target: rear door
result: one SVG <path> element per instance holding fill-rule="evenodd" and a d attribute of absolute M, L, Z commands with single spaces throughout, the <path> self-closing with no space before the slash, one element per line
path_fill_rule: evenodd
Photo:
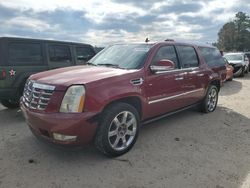
<path fill-rule="evenodd" d="M 2 50 L 4 59 L 2 60 L 4 61 L 0 71 L 1 71 L 3 75 L 3 70 L 5 76 L 0 82 L 0 86 L 3 92 L 8 94 L 2 97 L 6 99 L 11 98 L 13 99 L 18 97 L 22 92 L 23 87 L 26 80 L 30 75 L 47 69 L 47 64 L 46 66 L 44 56 L 43 49 L 43 45 L 42 41 L 37 40 L 25 39 L 18 39 L 6 38 L 4 43 L 4 47 Z"/>
<path fill-rule="evenodd" d="M 62 44 L 50 43 L 52 44 L 47 44 L 47 48 L 48 60 L 49 69 L 53 69 L 57 68 L 70 66 L 74 65 L 74 61 L 73 60 L 71 46 L 66 44 Z"/>
<path fill-rule="evenodd" d="M 9 84 L 9 86 L 14 87 L 20 87 L 20 84 L 23 84 L 26 78 L 27 78 L 32 74 L 43 71 L 47 69 L 47 66 L 45 62 L 43 50 L 43 45 L 42 41 L 20 39 L 14 40 L 16 39 L 9 39 L 7 45 L 7 52 L 6 50 L 7 61 L 5 62 L 7 75 L 6 80 Z"/>
<path fill-rule="evenodd" d="M 180 82 L 181 86 L 181 90 L 183 91 L 183 97 L 182 95 L 184 106 L 187 106 L 195 103 L 199 101 L 203 97 L 204 93 L 204 88 L 203 81 L 202 81 L 206 75 L 205 70 L 206 72 L 206 69 L 202 67 L 197 54 L 196 50 L 193 46 L 185 45 L 178 45 L 176 46 L 179 57 L 181 64 L 181 68 L 185 73 L 183 76 L 184 79 Z"/>

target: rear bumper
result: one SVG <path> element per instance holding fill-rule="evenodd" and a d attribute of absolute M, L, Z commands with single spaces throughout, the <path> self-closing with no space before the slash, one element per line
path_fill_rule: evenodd
<path fill-rule="evenodd" d="M 31 130 L 35 135 L 48 141 L 56 144 L 65 145 L 74 145 L 76 146 L 85 145 L 91 142 L 95 135 L 97 127 L 97 123 L 91 122 L 88 120 L 94 115 L 88 112 L 79 114 L 63 113 L 40 113 L 34 112 L 28 109 L 23 105 L 21 103 L 21 109 L 25 117 L 27 123 Z M 71 136 L 76 136 L 76 139 L 71 141 L 61 141 L 54 139 L 53 134 L 54 133 Z"/>

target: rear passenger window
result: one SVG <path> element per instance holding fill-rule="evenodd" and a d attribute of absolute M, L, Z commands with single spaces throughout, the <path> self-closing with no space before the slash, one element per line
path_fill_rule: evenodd
<path fill-rule="evenodd" d="M 225 64 L 221 55 L 221 54 L 218 49 L 214 48 L 204 47 L 199 47 L 200 50 L 203 57 L 204 57 L 206 64 L 210 67 L 220 66 Z"/>
<path fill-rule="evenodd" d="M 190 46 L 177 46 L 177 49 L 181 60 L 182 66 L 183 68 L 198 67 L 199 65 L 199 63 L 196 52 L 194 48 Z"/>
<path fill-rule="evenodd" d="M 94 50 L 88 47 L 76 47 L 77 62 L 78 61 L 87 61 L 92 58 L 95 54 L 95 52 L 93 51 Z"/>
<path fill-rule="evenodd" d="M 69 46 L 59 45 L 49 45 L 49 57 L 50 61 L 54 62 L 67 61 L 71 61 L 72 57 L 71 59 L 71 54 Z"/>
<path fill-rule="evenodd" d="M 153 59 L 152 64 L 153 65 L 157 65 L 157 62 L 163 59 L 167 59 L 173 61 L 175 64 L 176 69 L 178 67 L 178 63 L 177 56 L 175 51 L 174 46 L 164 46 L 160 48 L 157 52 Z"/>
<path fill-rule="evenodd" d="M 10 43 L 9 45 L 8 52 L 9 62 L 10 64 L 21 65 L 38 64 L 42 63 L 43 59 L 42 54 L 42 49 L 41 44 L 31 43 Z"/>

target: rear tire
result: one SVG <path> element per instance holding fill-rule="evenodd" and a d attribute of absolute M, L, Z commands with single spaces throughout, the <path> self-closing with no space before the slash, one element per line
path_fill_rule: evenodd
<path fill-rule="evenodd" d="M 242 73 L 238 76 L 243 77 L 245 76 L 245 72 L 244 67 L 242 67 L 241 72 Z"/>
<path fill-rule="evenodd" d="M 136 141 L 138 136 L 139 130 L 139 115 L 137 110 L 132 106 L 128 104 L 124 103 L 114 103 L 105 109 L 102 114 L 99 126 L 97 132 L 96 136 L 95 141 L 96 148 L 104 154 L 112 157 L 116 157 L 124 154 L 132 148 Z"/>
<path fill-rule="evenodd" d="M 250 73 L 249 72 L 249 67 L 247 67 L 245 73 L 246 74 Z"/>
<path fill-rule="evenodd" d="M 14 109 L 19 107 L 19 102 L 13 101 L 9 99 L 3 99 L 2 101 L 1 99 L 1 104 L 6 107 L 10 109 Z"/>
<path fill-rule="evenodd" d="M 214 85 L 210 85 L 207 91 L 207 93 L 205 97 L 202 102 L 201 107 L 201 111 L 205 113 L 209 113 L 214 111 L 216 109 L 218 100 L 218 88 Z"/>

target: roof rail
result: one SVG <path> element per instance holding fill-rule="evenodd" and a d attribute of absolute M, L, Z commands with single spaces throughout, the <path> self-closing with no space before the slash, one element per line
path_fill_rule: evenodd
<path fill-rule="evenodd" d="M 163 41 L 170 42 L 174 42 L 174 39 L 166 39 Z"/>

